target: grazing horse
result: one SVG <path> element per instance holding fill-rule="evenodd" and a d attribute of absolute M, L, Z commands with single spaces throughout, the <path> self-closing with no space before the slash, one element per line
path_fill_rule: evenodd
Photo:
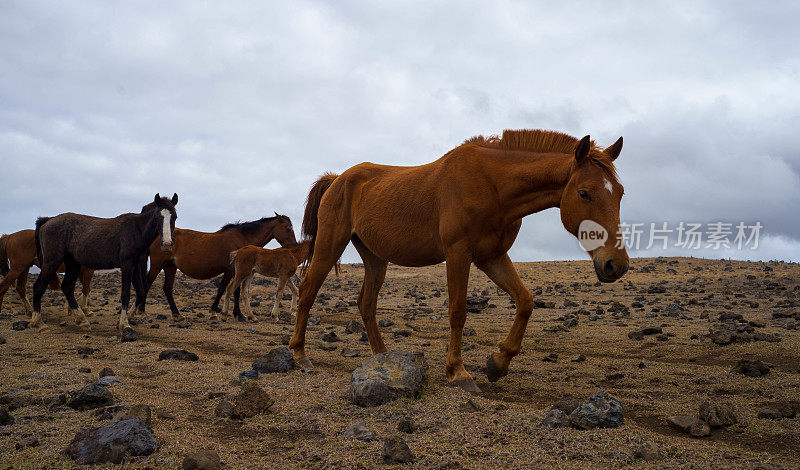
<path fill-rule="evenodd" d="M 0 310 L 2 309 L 2 305 L 5 294 L 12 284 L 16 281 L 16 288 L 28 317 L 32 315 L 33 309 L 26 296 L 27 280 L 30 267 L 34 265 L 42 268 L 36 255 L 35 234 L 32 228 L 0 236 L 0 274 L 5 276 L 0 285 Z M 79 276 L 82 286 L 82 293 L 79 303 L 81 309 L 85 315 L 90 316 L 91 312 L 87 309 L 87 300 L 91 288 L 90 284 L 94 271 L 88 268 L 82 268 Z M 50 290 L 60 290 L 61 283 L 55 275 L 49 285 Z M 58 272 L 65 272 L 63 263 L 59 268 Z"/>
<path fill-rule="evenodd" d="M 90 325 L 83 314 L 78 314 L 73 289 L 82 265 L 94 269 L 106 269 L 121 268 L 121 307 L 118 329 L 123 330 L 130 327 L 128 320 L 128 309 L 131 285 L 133 283 L 138 303 L 144 303 L 146 282 L 145 273 L 147 255 L 153 241 L 160 236 L 162 240 L 161 250 L 171 249 L 175 221 L 177 217 L 175 206 L 179 199 L 175 193 L 171 200 L 156 194 L 153 201 L 143 207 L 140 213 L 123 214 L 114 218 L 101 218 L 71 213 L 62 214 L 51 218 L 39 218 L 36 223 L 35 237 L 38 256 L 42 264 L 42 270 L 34 286 L 34 310 L 30 326 L 35 327 L 43 326 L 41 322 L 41 300 L 46 285 L 55 274 L 58 266 L 63 262 L 65 266 L 65 274 L 62 284 L 62 291 L 66 296 L 70 309 L 75 311 L 77 325 L 87 329 Z"/>
<path fill-rule="evenodd" d="M 152 244 L 150 258 L 150 269 L 147 276 L 147 290 L 163 268 L 165 276 L 163 289 L 174 319 L 181 318 L 173 297 L 174 280 L 178 269 L 191 278 L 203 280 L 222 274 L 217 293 L 210 309 L 210 320 L 218 320 L 219 302 L 234 273 L 230 260 L 230 253 L 246 245 L 264 246 L 274 238 L 283 246 L 297 244 L 290 217 L 275 213 L 275 217 L 266 217 L 252 222 L 232 223 L 224 225 L 219 231 L 212 233 L 176 228 L 174 235 L 174 242 L 171 250 L 164 252 L 156 249 L 159 242 L 158 237 Z M 234 314 L 238 313 L 235 307 Z"/>
<path fill-rule="evenodd" d="M 582 221 L 593 220 L 606 229 L 610 241 L 589 251 L 598 280 L 612 283 L 628 270 L 628 255 L 623 247 L 615 246 L 619 223 L 619 209 L 623 188 L 617 178 L 613 163 L 621 152 L 622 138 L 603 151 L 587 136 L 580 140 L 559 132 L 536 130 L 506 130 L 501 137 L 474 137 L 430 164 L 412 167 L 388 166 L 362 162 L 339 175 L 325 174 L 311 187 L 303 220 L 303 235 L 313 241 L 311 264 L 300 286 L 299 308 L 290 347 L 298 364 L 311 368 L 304 346 L 309 312 L 324 279 L 349 242 L 353 243 L 363 260 L 366 276 L 357 301 L 373 354 L 387 351 L 375 320 L 377 296 L 385 278 L 388 261 L 403 266 L 426 266 L 446 261 L 449 302 L 450 339 L 446 363 L 447 381 L 475 394 L 480 390 L 464 367 L 461 353 L 462 331 L 466 317 L 466 296 L 470 267 L 473 263 L 516 301 L 516 316 L 508 335 L 488 358 L 486 370 L 489 381 L 496 381 L 507 372 L 511 359 L 519 352 L 532 307 L 532 296 L 520 279 L 507 253 L 517 236 L 524 216 L 558 206 L 564 228 L 577 237 Z"/>
<path fill-rule="evenodd" d="M 299 265 L 307 260 L 310 252 L 311 243 L 308 239 L 294 246 L 275 249 L 267 249 L 249 245 L 230 253 L 230 263 L 234 268 L 235 274 L 232 282 L 228 285 L 225 295 L 225 302 L 224 315 L 228 315 L 229 300 L 233 291 L 242 285 L 242 295 L 244 299 L 244 307 L 249 320 L 254 321 L 252 310 L 250 303 L 250 286 L 255 273 L 278 279 L 278 284 L 275 302 L 272 312 L 273 319 L 277 319 L 277 315 L 284 288 L 288 284 L 292 294 L 292 298 L 290 307 L 293 311 L 298 292 L 291 278 L 296 272 Z"/>

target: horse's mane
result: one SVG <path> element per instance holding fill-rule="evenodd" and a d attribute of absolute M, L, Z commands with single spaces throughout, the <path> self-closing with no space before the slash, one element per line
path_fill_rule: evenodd
<path fill-rule="evenodd" d="M 474 145 L 482 147 L 509 150 L 520 150 L 541 153 L 558 153 L 573 154 L 580 139 L 561 132 L 536 129 L 523 129 L 519 130 L 504 130 L 501 138 L 495 135 L 486 137 L 479 135 L 466 140 L 462 145 Z M 611 175 L 616 174 L 613 162 L 594 141 L 590 141 L 589 159 L 594 164 Z"/>
<path fill-rule="evenodd" d="M 291 222 L 288 216 L 278 214 L 277 216 L 271 217 L 265 217 L 258 220 L 245 222 L 235 222 L 226 224 L 219 229 L 218 232 L 223 232 L 228 230 L 235 229 L 242 233 L 246 234 L 251 233 L 256 231 L 266 224 L 274 221 L 278 219 L 284 219 L 291 224 Z"/>

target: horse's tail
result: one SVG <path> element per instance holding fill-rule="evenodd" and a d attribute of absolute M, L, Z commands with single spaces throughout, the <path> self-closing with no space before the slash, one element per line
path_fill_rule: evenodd
<path fill-rule="evenodd" d="M 10 269 L 7 253 L 6 245 L 10 235 L 4 234 L 0 238 L 0 272 L 3 276 L 7 275 Z"/>
<path fill-rule="evenodd" d="M 313 256 L 314 248 L 318 227 L 318 214 L 321 201 L 324 194 L 338 176 L 339 175 L 329 172 L 322 175 L 314 184 L 308 194 L 301 231 L 302 237 L 310 242 L 309 250 L 304 267 L 309 263 Z"/>
<path fill-rule="evenodd" d="M 37 257 L 41 268 L 43 264 L 42 249 L 40 239 L 40 230 L 43 225 L 47 222 L 53 218 L 51 217 L 40 217 L 36 219 L 35 228 L 35 242 Z"/>

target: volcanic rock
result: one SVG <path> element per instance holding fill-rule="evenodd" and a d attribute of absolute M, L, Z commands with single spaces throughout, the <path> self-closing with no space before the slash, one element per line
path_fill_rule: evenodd
<path fill-rule="evenodd" d="M 418 397 L 427 381 L 424 365 L 424 356 L 420 353 L 391 351 L 368 357 L 351 375 L 350 398 L 353 403 L 360 406 L 376 406 L 401 397 Z"/>
<path fill-rule="evenodd" d="M 124 461 L 127 455 L 136 456 L 143 456 L 153 454 L 158 448 L 158 443 L 150 430 L 141 419 L 135 418 L 100 427 L 80 430 L 65 450 L 64 453 L 81 465 L 109 463 L 119 464 Z"/>

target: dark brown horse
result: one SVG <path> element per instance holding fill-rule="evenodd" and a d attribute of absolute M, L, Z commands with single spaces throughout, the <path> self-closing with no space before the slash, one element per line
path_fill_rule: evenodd
<path fill-rule="evenodd" d="M 0 310 L 2 310 L 4 295 L 13 283 L 16 282 L 16 288 L 28 317 L 32 315 L 33 309 L 26 296 L 27 280 L 30 267 L 35 266 L 42 268 L 36 255 L 35 234 L 32 228 L 0 236 L 0 274 L 5 276 L 0 285 Z M 78 304 L 85 315 L 90 316 L 91 312 L 87 309 L 87 301 L 91 286 L 91 281 L 94 271 L 87 268 L 82 268 L 79 278 L 82 285 L 82 294 Z M 56 275 L 48 285 L 51 290 L 60 290 L 61 283 Z M 63 263 L 59 268 L 59 272 L 65 272 Z"/>
<path fill-rule="evenodd" d="M 269 249 L 248 245 L 230 253 L 230 261 L 235 271 L 234 278 L 226 289 L 224 315 L 228 315 L 229 300 L 233 291 L 241 286 L 244 300 L 244 307 L 248 320 L 255 321 L 250 303 L 250 286 L 255 273 L 276 278 L 278 282 L 275 302 L 272 311 L 273 319 L 277 319 L 278 311 L 285 287 L 288 283 L 292 296 L 290 307 L 293 311 L 298 291 L 291 278 L 295 275 L 299 265 L 307 261 L 311 248 L 311 243 L 308 239 L 296 245 L 275 249 Z"/>
<path fill-rule="evenodd" d="M 161 250 L 171 249 L 176 213 L 177 193 L 171 199 L 163 198 L 156 194 L 153 201 L 143 207 L 139 214 L 130 213 L 111 218 L 101 218 L 71 213 L 62 214 L 51 218 L 41 218 L 37 220 L 35 234 L 37 253 L 42 265 L 42 270 L 34 286 L 33 315 L 29 326 L 36 328 L 43 326 L 41 320 L 41 299 L 47 285 L 56 273 L 58 266 L 64 262 L 65 272 L 62 287 L 70 308 L 76 314 L 76 324 L 87 329 L 90 325 L 84 314 L 78 314 L 78 306 L 74 296 L 74 286 L 82 266 L 94 269 L 106 269 L 121 268 L 121 308 L 118 326 L 120 330 L 130 327 L 128 320 L 128 307 L 132 282 L 136 293 L 137 303 L 143 303 L 146 295 L 146 261 L 152 242 L 158 237 L 162 237 Z"/>
<path fill-rule="evenodd" d="M 606 243 L 589 251 L 598 279 L 609 283 L 624 275 L 629 265 L 625 249 L 615 246 L 623 186 L 618 182 L 613 163 L 622 149 L 622 138 L 603 151 L 587 136 L 580 140 L 558 132 L 534 130 L 504 131 L 502 138 L 472 138 L 434 162 L 413 168 L 362 163 L 339 175 L 327 174 L 321 177 L 309 192 L 302 232 L 313 241 L 313 258 L 300 287 L 299 309 L 290 347 L 299 365 L 310 367 L 304 347 L 309 311 L 326 276 L 349 242 L 353 243 L 364 262 L 365 276 L 358 303 L 373 354 L 387 351 L 375 320 L 377 296 L 386 275 L 387 262 L 408 266 L 426 266 L 446 261 L 449 301 L 450 340 L 445 370 L 449 382 L 474 393 L 480 390 L 465 369 L 461 354 L 462 332 L 466 317 L 466 293 L 471 263 L 475 265 L 514 298 L 517 308 L 515 320 L 507 337 L 499 343 L 498 350 L 487 358 L 487 376 L 493 382 L 505 374 L 513 357 L 518 354 L 532 308 L 532 296 L 519 277 L 507 253 L 516 238 L 524 216 L 554 207 L 560 207 L 562 222 L 567 231 L 577 236 L 582 222 L 590 219 L 600 224 L 609 233 Z"/>
<path fill-rule="evenodd" d="M 147 276 L 147 286 L 148 290 L 163 268 L 165 276 L 163 289 L 171 310 L 173 318 L 181 318 L 173 297 L 174 280 L 178 269 L 191 278 L 205 280 L 223 274 L 217 293 L 210 309 L 212 321 L 218 318 L 219 302 L 234 273 L 230 260 L 230 253 L 246 245 L 264 246 L 274 238 L 283 246 L 297 244 L 291 221 L 287 216 L 275 213 L 275 217 L 266 217 L 255 221 L 229 224 L 223 226 L 219 231 L 212 233 L 176 228 L 174 234 L 174 241 L 172 249 L 165 252 L 155 249 L 161 241 L 157 238 L 152 244 L 150 258 L 150 269 Z M 234 314 L 238 313 L 236 308 Z"/>

